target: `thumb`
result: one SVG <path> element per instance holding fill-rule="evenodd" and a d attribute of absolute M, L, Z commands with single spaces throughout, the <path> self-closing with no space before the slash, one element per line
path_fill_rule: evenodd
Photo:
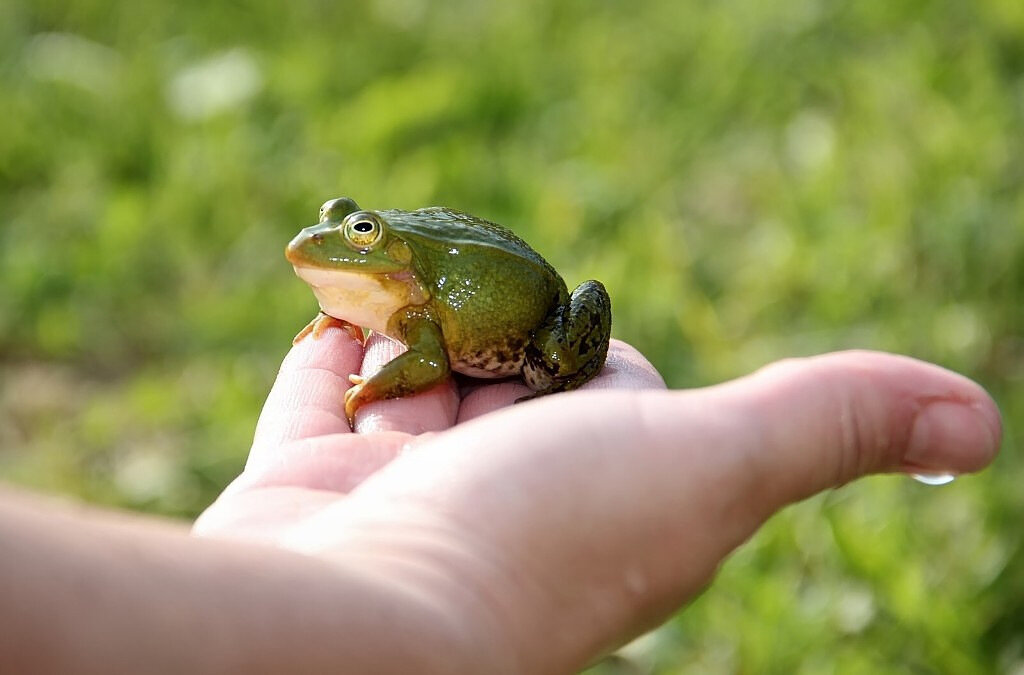
<path fill-rule="evenodd" d="M 980 470 L 994 458 L 999 446 L 1002 432 L 999 412 L 993 400 L 979 385 L 951 371 L 906 357 L 863 351 L 851 351 L 804 359 L 794 359 L 775 363 L 745 378 L 714 389 L 714 396 L 749 420 L 751 431 L 760 437 L 743 454 L 751 472 L 766 489 L 760 491 L 766 508 L 771 510 L 870 473 L 899 471 L 918 473 L 962 473 Z"/>

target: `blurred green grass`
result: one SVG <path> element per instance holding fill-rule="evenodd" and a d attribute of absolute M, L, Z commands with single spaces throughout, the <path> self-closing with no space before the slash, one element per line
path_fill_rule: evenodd
<path fill-rule="evenodd" d="M 936 490 L 896 477 L 874 477 L 783 512 L 726 564 L 717 583 L 675 620 L 628 652 L 652 673 L 1024 673 L 1024 476 L 1018 452 L 1024 400 L 1024 9 L 1020 0 L 865 2 L 512 2 L 216 3 L 12 2 L 0 7 L 0 478 L 116 506 L 182 516 L 195 515 L 240 468 L 262 400 L 291 336 L 314 312 L 314 300 L 281 257 L 283 245 L 327 197 L 348 193 L 370 209 L 444 204 L 507 224 L 536 246 L 572 284 L 593 276 L 606 282 L 615 304 L 615 334 L 644 350 L 674 387 L 699 386 L 742 374 L 778 358 L 859 346 L 907 353 L 966 373 L 994 392 L 1007 421 L 1003 454 L 991 470 Z"/>

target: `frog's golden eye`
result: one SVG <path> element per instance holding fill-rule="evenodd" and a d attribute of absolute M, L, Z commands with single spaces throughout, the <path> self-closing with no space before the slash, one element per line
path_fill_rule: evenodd
<path fill-rule="evenodd" d="M 354 247 L 362 249 L 371 247 L 379 241 L 383 233 L 383 227 L 379 220 L 370 213 L 357 213 L 346 219 L 343 230 L 343 234 L 347 242 Z"/>

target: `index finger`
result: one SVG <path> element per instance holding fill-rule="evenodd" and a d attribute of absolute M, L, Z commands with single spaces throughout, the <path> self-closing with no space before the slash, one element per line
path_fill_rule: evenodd
<path fill-rule="evenodd" d="M 350 386 L 349 375 L 359 372 L 363 356 L 363 346 L 347 330 L 330 326 L 317 337 L 307 336 L 294 345 L 285 358 L 257 423 L 253 444 L 247 463 L 247 468 L 261 463 L 285 443 L 312 437 L 351 431 L 344 412 L 344 394 Z"/>

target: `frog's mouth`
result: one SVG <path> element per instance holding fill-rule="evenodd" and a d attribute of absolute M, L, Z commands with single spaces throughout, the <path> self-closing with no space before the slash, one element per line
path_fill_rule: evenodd
<path fill-rule="evenodd" d="M 294 269 L 297 275 L 310 286 L 323 312 L 333 317 L 379 332 L 387 334 L 387 321 L 399 310 L 411 304 L 423 304 L 422 294 L 408 273 L 390 274 L 378 274 L 332 270 L 296 265 Z"/>

